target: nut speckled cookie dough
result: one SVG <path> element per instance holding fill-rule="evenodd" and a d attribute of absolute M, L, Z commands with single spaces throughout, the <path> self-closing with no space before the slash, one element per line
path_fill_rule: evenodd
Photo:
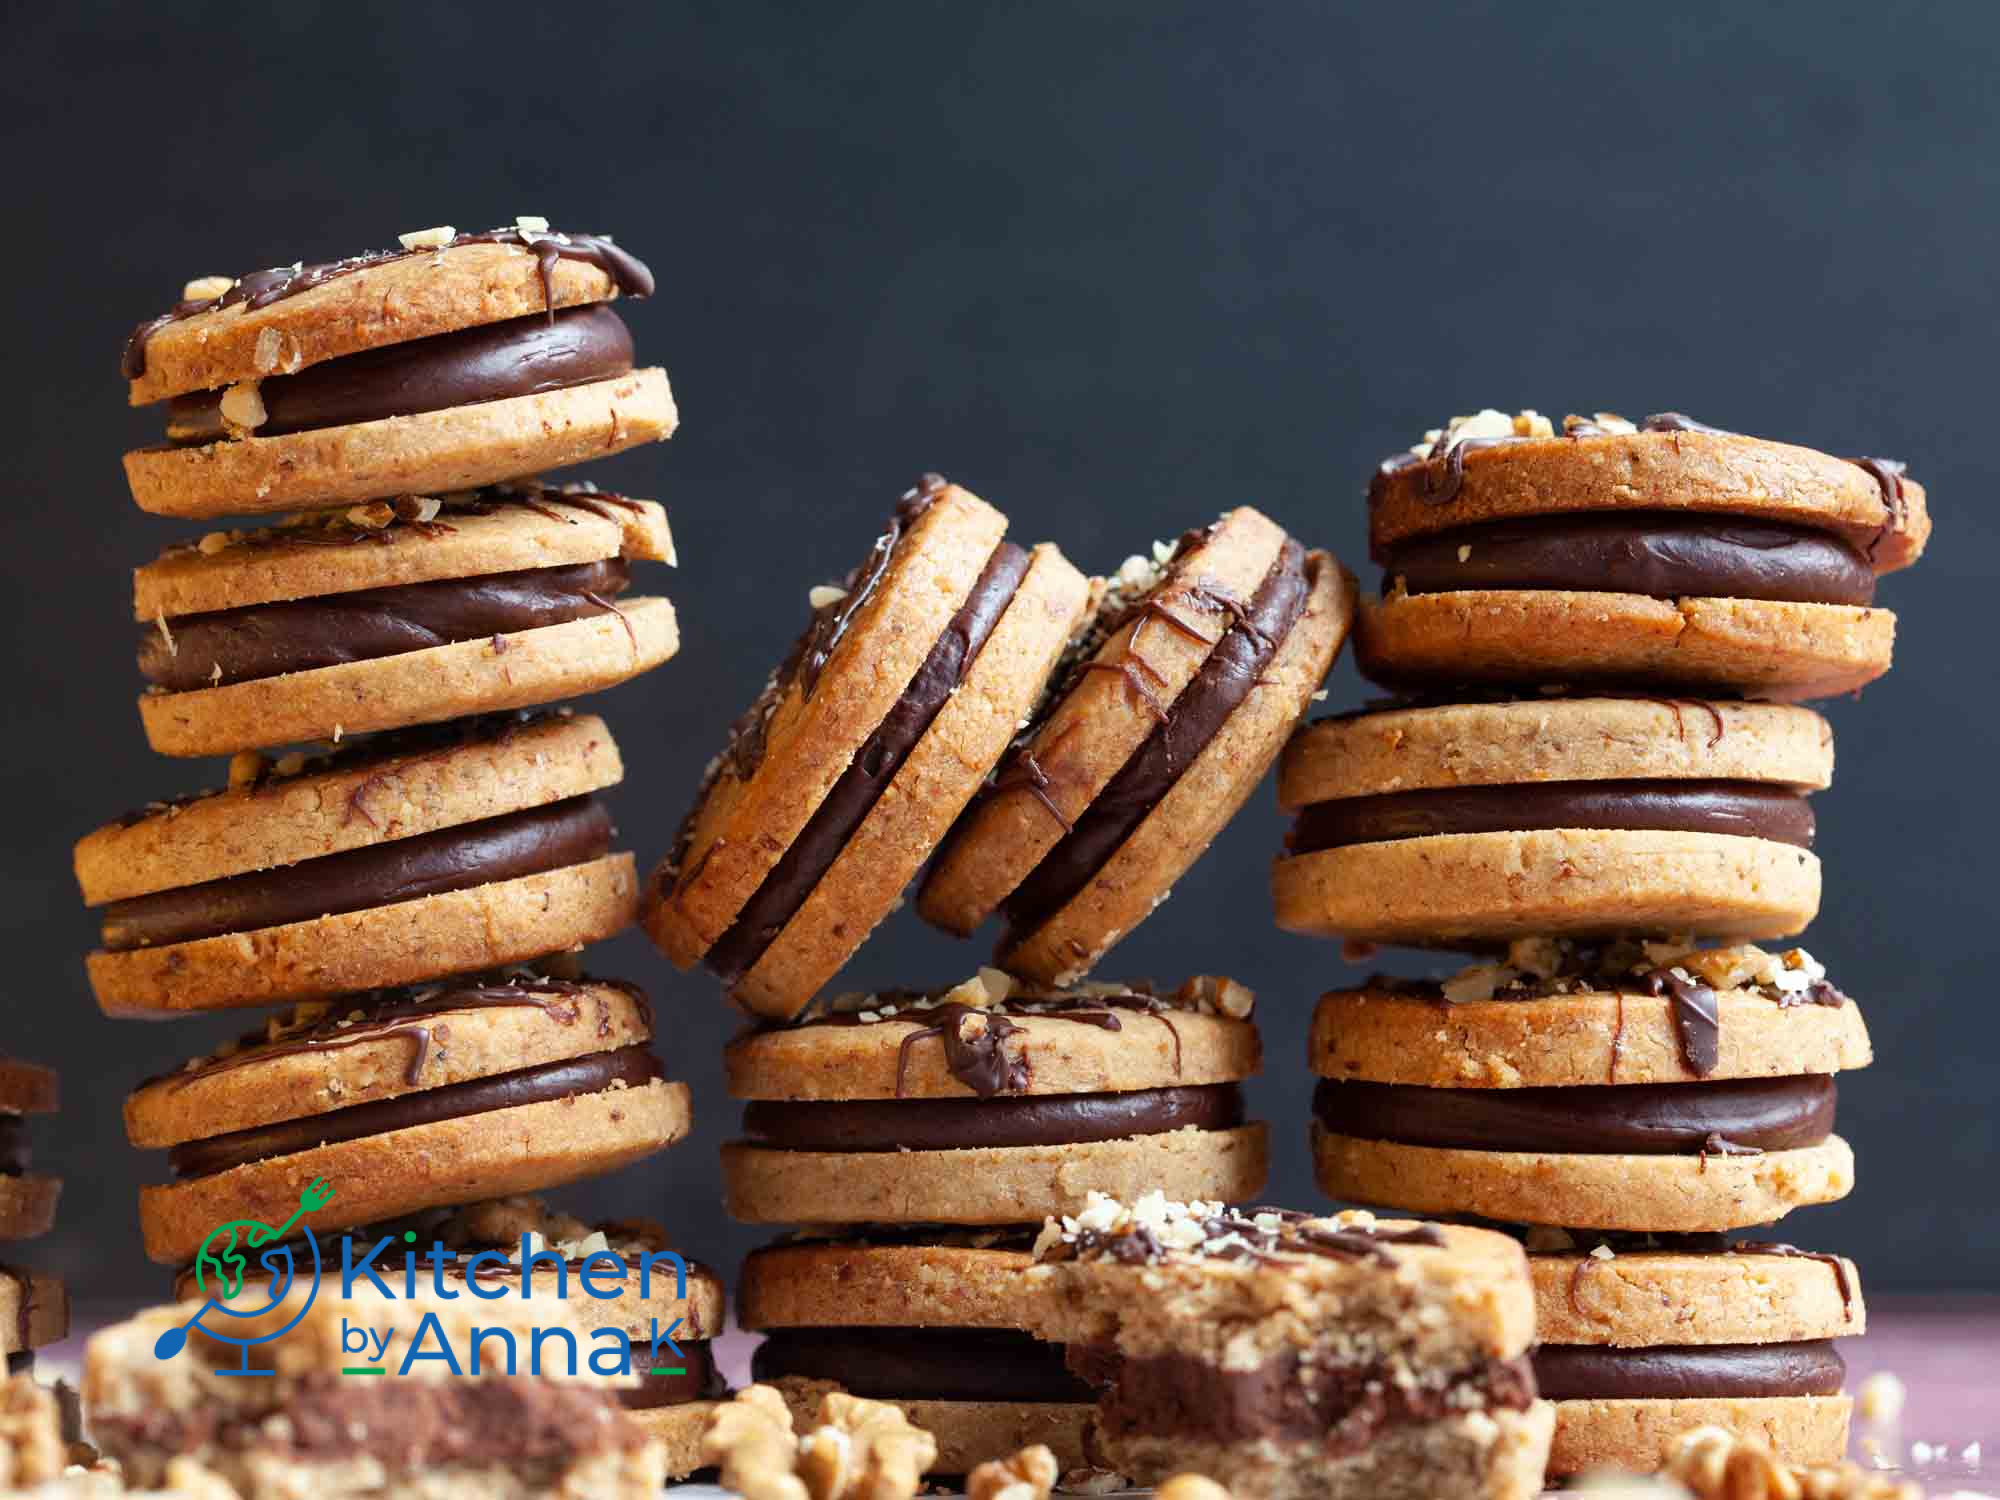
<path fill-rule="evenodd" d="M 1322 997 L 1309 1044 L 1309 1060 L 1322 1079 L 1314 1095 L 1313 1145 L 1321 1186 L 1335 1198 L 1541 1225 L 1586 1225 L 1630 1231 L 1723 1231 L 1771 1222 L 1798 1205 L 1836 1200 L 1852 1187 L 1852 1153 L 1834 1132 L 1835 1071 L 1866 1065 L 1872 1055 L 1859 1011 L 1808 952 L 1631 940 L 1586 945 L 1547 938 L 1515 942 L 1503 962 L 1476 964 L 1439 982 L 1384 980 Z"/>
<path fill-rule="evenodd" d="M 465 721 L 336 747 L 324 756 L 238 757 L 227 790 L 143 810 L 80 840 L 74 862 L 87 905 L 103 906 L 104 947 L 87 960 L 93 989 L 109 1014 L 154 1014 L 266 1004 L 439 978 L 562 953 L 619 931 L 631 921 L 638 895 L 630 855 L 612 852 L 609 815 L 590 795 L 623 777 L 617 749 L 601 719 L 557 714 Z"/>
<path fill-rule="evenodd" d="M 665 512 L 656 504 L 583 487 L 522 482 L 438 498 L 406 496 L 252 531 L 220 532 L 174 548 L 135 574 L 134 613 L 140 625 L 138 663 L 149 684 L 138 705 L 151 745 L 165 755 L 203 755 L 329 739 L 536 705 L 621 683 L 667 660 L 679 645 L 676 616 L 664 598 L 625 598 L 633 560 L 674 561 Z"/>
<path fill-rule="evenodd" d="M 169 1149 L 174 1184 L 141 1189 L 141 1221 L 149 1257 L 172 1265 L 191 1259 L 214 1223 L 245 1215 L 280 1224 L 311 1196 L 314 1229 L 348 1228 L 436 1208 L 525 1192 L 612 1171 L 685 1136 L 691 1122 L 686 1086 L 666 1081 L 650 1049 L 651 1013 L 636 989 L 615 982 L 554 979 L 529 971 L 301 1007 L 233 1046 L 139 1087 L 126 1103 L 127 1130 L 135 1146 Z M 323 1179 L 337 1185 L 331 1200 L 307 1186 Z"/>
<path fill-rule="evenodd" d="M 1815 822 L 1805 794 L 1829 784 L 1833 741 L 1824 720 L 1806 710 L 1775 705 L 1578 698 L 1373 709 L 1316 722 L 1295 735 L 1280 764 L 1279 803 L 1296 819 L 1271 878 L 1279 925 L 1294 932 L 1424 946 L 1486 946 L 1528 936 L 1698 935 L 1766 940 L 1799 932 L 1819 909 L 1820 865 L 1810 848 Z"/>
<path fill-rule="evenodd" d="M 731 1215 L 750 1222 L 1016 1224 L 1075 1209 L 1092 1189 L 1144 1191 L 1146 1183 L 1234 1198 L 1252 1196 L 1262 1185 L 1267 1160 L 1264 1126 L 1245 1122 L 1239 1084 L 1261 1066 L 1250 992 L 1229 980 L 1198 977 L 1172 993 L 1102 984 L 1058 990 L 1021 983 L 993 969 L 943 993 L 893 992 L 844 996 L 796 1027 L 747 1034 L 730 1045 L 725 1060 L 732 1095 L 747 1099 L 743 1139 L 722 1148 Z"/>
<path fill-rule="evenodd" d="M 50 1069 L 14 1058 L 0 1058 L 0 1241 L 32 1239 L 50 1230 L 62 1187 L 61 1179 L 33 1173 L 27 1116 L 53 1113 L 59 1106 L 58 1076 Z M 10 1280 L 22 1294 L 41 1279 L 23 1271 Z M 18 1338 L 5 1352 L 34 1347 L 24 1338 Z M 0 1299 L 0 1325 L 6 1322 L 5 1301 Z M 17 1312 L 29 1303 L 17 1299 Z M 17 1333 L 25 1331 L 26 1324 L 17 1324 Z"/>
<path fill-rule="evenodd" d="M 1108 1466 L 1144 1484 L 1186 1471 L 1227 1475 L 1233 1493 L 1257 1500 L 1317 1497 L 1527 1497 L 1539 1492 L 1554 1415 L 1536 1396 L 1527 1353 L 1534 1339 L 1533 1297 L 1521 1247 L 1493 1231 L 1382 1220 L 1361 1212 L 1327 1217 L 1167 1201 L 1155 1192 L 1127 1205 L 1097 1195 L 1080 1214 L 1048 1222 L 1029 1278 L 1046 1289 L 1027 1306 L 1040 1335 L 1083 1349 L 1099 1392 L 1095 1438 Z"/>
<path fill-rule="evenodd" d="M 724 981 L 733 1000 L 755 1014 L 783 1021 L 798 1014 L 886 916 L 1028 717 L 1091 600 L 1091 584 L 1050 545 L 1026 549 L 1005 541 L 1006 518 L 979 498 L 933 474 L 906 493 L 867 558 L 838 586 L 812 590 L 813 619 L 762 693 L 732 729 L 669 853 L 648 884 L 642 920 L 658 945 L 683 968 L 702 961 Z"/>
<path fill-rule="evenodd" d="M 477 487 L 669 437 L 678 419 L 664 371 L 635 368 L 631 336 L 610 301 L 652 292 L 652 273 L 607 238 L 551 230 L 544 221 L 526 218 L 509 229 L 460 236 L 445 228 L 407 234 L 401 249 L 189 283 L 178 306 L 133 330 L 122 361 L 134 405 L 168 400 L 167 445 L 131 452 L 124 462 L 134 498 L 145 510 L 186 517 L 275 512 Z"/>
<path fill-rule="evenodd" d="M 1329 555 L 1307 550 L 1259 512 L 1243 506 L 1149 558 L 1131 558 L 1107 586 L 1092 619 L 1065 657 L 1065 678 L 1028 723 L 988 789 L 960 821 L 925 878 L 918 905 L 928 921 L 966 935 L 997 911 L 1008 919 L 997 960 L 1009 970 L 1058 984 L 1076 981 L 1159 904 L 1254 789 L 1306 707 L 1345 638 L 1353 609 L 1353 581 Z"/>
<path fill-rule="evenodd" d="M 1672 412 L 1633 423 L 1609 413 L 1565 419 L 1561 433 L 1537 413 L 1485 411 L 1455 420 L 1381 466 L 1370 485 L 1371 554 L 1384 570 L 1381 599 L 1363 602 L 1356 649 L 1364 673 L 1389 685 L 1632 683 L 1778 699 L 1817 698 L 1858 689 L 1890 666 L 1896 618 L 1873 604 L 1876 576 L 1914 563 L 1931 533 L 1925 491 L 1894 460 L 1840 457 L 1719 430 Z"/>
<path fill-rule="evenodd" d="M 798 1421 L 829 1388 L 893 1403 L 938 1440 L 933 1473 L 958 1474 L 1031 1443 L 1047 1444 L 1064 1470 L 1088 1464 L 1085 1434 L 1093 1398 L 1090 1388 L 1066 1366 L 1063 1348 L 1037 1341 L 1020 1321 L 1035 1232 L 1032 1228 L 973 1232 L 876 1230 L 859 1237 L 791 1239 L 753 1253 L 745 1262 L 739 1287 L 739 1315 L 743 1326 L 767 1334 L 754 1357 L 753 1374 L 785 1395 Z"/>
<path fill-rule="evenodd" d="M 1673 1440 L 1689 1427 L 1709 1424 L 1758 1435 L 1784 1462 L 1836 1462 L 1845 1451 L 1851 1401 L 1841 1390 L 1845 1367 L 1833 1341 L 1866 1331 L 1857 1268 L 1844 1258 L 1771 1242 L 1724 1243 L 1713 1239 L 1530 1231 L 1531 1272 L 1535 1285 L 1540 1346 L 1534 1356 L 1537 1381 L 1557 1410 L 1549 1473 L 1566 1476 L 1606 1465 L 1646 1473 L 1660 1466 Z"/>

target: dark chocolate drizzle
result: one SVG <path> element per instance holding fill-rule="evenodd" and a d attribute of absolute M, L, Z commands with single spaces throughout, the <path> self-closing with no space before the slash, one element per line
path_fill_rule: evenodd
<path fill-rule="evenodd" d="M 1022 1030 L 1004 1015 L 949 1001 L 925 1012 L 926 1023 L 904 1037 L 899 1045 L 894 1094 L 899 1099 L 906 1098 L 906 1072 L 913 1046 L 932 1038 L 939 1039 L 945 1054 L 948 1073 L 983 1099 L 1002 1093 L 1020 1093 L 1028 1087 L 1033 1075 L 1025 1056 L 1008 1056 L 1004 1040 Z M 968 1038 L 960 1023 L 975 1015 L 984 1017 L 985 1026 Z"/>
<path fill-rule="evenodd" d="M 1646 416 L 1637 426 L 1640 432 L 1665 433 L 1694 433 L 1712 435 L 1732 435 L 1726 430 L 1708 425 L 1678 412 L 1663 412 Z"/>
<path fill-rule="evenodd" d="M 652 294 L 655 280 L 645 264 L 604 236 L 523 230 L 517 227 L 456 236 L 445 245 L 378 251 L 327 262 L 276 267 L 245 274 L 216 299 L 182 300 L 165 313 L 138 324 L 127 337 L 121 359 L 121 374 L 130 381 L 144 376 L 147 343 L 152 335 L 165 326 L 206 312 L 242 305 L 251 312 L 356 272 L 400 260 L 476 243 L 509 244 L 525 247 L 535 254 L 548 314 L 555 314 L 551 277 L 557 261 L 567 259 L 592 264 L 611 278 L 622 295 L 637 299 Z"/>
<path fill-rule="evenodd" d="M 1900 530 L 1907 523 L 1908 503 L 1903 481 L 1908 467 L 1902 460 L 1874 457 L 1863 457 L 1851 460 L 1875 479 L 1880 487 L 1885 511 L 1885 521 L 1868 543 L 1867 555 L 1872 560 L 1885 537 L 1892 531 Z"/>
<path fill-rule="evenodd" d="M 1687 1067 L 1696 1077 L 1707 1078 L 1719 1064 L 1721 1026 L 1717 994 L 1711 987 L 1676 973 L 1671 967 L 1655 967 L 1640 979 L 1650 994 L 1669 996 L 1680 1052 Z"/>

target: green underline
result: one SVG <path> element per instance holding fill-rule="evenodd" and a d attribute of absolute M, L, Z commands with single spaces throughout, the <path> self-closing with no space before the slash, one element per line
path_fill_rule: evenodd
<path fill-rule="evenodd" d="M 344 1367 L 341 1372 L 344 1375 L 383 1375 L 387 1373 L 385 1368 L 375 1367 Z"/>
<path fill-rule="evenodd" d="M 653 1375 L 680 1375 L 686 1373 L 685 1367 L 674 1367 L 672 1368 L 653 1368 L 647 1372 Z"/>

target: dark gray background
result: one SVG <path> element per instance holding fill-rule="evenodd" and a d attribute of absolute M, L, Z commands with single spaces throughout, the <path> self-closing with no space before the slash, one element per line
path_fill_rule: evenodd
<path fill-rule="evenodd" d="M 476 229 L 526 211 L 616 235 L 656 268 L 662 292 L 629 313 L 645 357 L 670 369 L 686 424 L 672 443 L 591 468 L 589 478 L 667 502 L 685 561 L 663 584 L 682 610 L 683 654 L 646 680 L 596 700 L 622 739 L 630 778 L 613 799 L 630 845 L 651 865 L 724 728 L 804 619 L 806 587 L 845 571 L 920 469 L 944 469 L 1092 569 L 1246 500 L 1360 566 L 1369 466 L 1450 414 L 1484 405 L 1686 412 L 1741 430 L 1911 460 L 1938 517 L 1932 555 L 1883 589 L 1901 621 L 1897 670 L 1859 701 L 1833 703 L 1840 775 L 1819 806 L 1826 903 L 1807 940 L 1866 1009 L 1881 1061 L 1843 1088 L 1842 1127 L 1860 1151 L 1860 1190 L 1845 1204 L 1791 1218 L 1786 1237 L 1857 1254 L 1873 1289 L 1996 1284 L 1991 743 L 1992 476 L 1997 9 L 1989 6 L 1776 4 L 1288 7 L 1193 5 L 323 5 L 35 7 L 11 15 L 6 119 L 12 497 L 4 516 L 5 874 L 6 1050 L 62 1066 L 67 1106 L 36 1149 L 68 1182 L 58 1234 L 14 1251 L 100 1293 L 161 1288 L 138 1252 L 133 1190 L 164 1167 L 125 1146 L 118 1105 L 132 1083 L 242 1027 L 243 1018 L 150 1027 L 100 1017 L 80 968 L 94 935 L 67 869 L 71 840 L 129 805 L 207 783 L 221 766 L 151 757 L 136 722 L 126 570 L 192 529 L 141 516 L 123 492 L 119 452 L 157 437 L 158 412 L 127 412 L 114 362 L 123 332 L 196 275 L 348 253 L 440 221 Z M 1275 1198 L 1310 1204 L 1302 1034 L 1314 994 L 1356 976 L 1334 950 L 1272 929 L 1264 873 L 1281 828 L 1267 789 L 1108 969 L 1122 975 L 1227 970 L 1258 988 L 1270 1066 L 1253 1097 L 1276 1126 Z M 727 1263 L 763 1235 L 722 1221 L 714 1153 L 736 1113 L 719 1089 L 717 1048 L 736 1023 L 704 978 L 674 975 L 640 939 L 621 939 L 598 962 L 654 990 L 665 1057 L 697 1089 L 698 1131 L 673 1153 L 569 1200 L 669 1220 L 689 1249 Z M 905 913 L 853 965 L 857 983 L 955 981 L 985 952 L 934 937 Z M 1362 692 L 1345 661 L 1329 684 L 1338 707 Z"/>

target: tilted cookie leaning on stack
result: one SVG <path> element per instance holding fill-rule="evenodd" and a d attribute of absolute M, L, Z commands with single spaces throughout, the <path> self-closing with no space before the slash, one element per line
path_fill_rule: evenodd
<path fill-rule="evenodd" d="M 281 521 L 174 546 L 134 575 L 143 725 L 153 748 L 169 756 L 232 755 L 226 788 L 154 804 L 79 841 L 75 869 L 87 904 L 103 907 L 103 946 L 87 967 L 107 1014 L 150 1017 L 290 1004 L 258 1032 L 140 1086 L 125 1108 L 133 1144 L 168 1151 L 174 1182 L 142 1192 L 145 1245 L 198 1298 L 242 1296 L 213 1241 L 234 1220 L 394 1246 L 415 1248 L 446 1282 L 517 1274 L 542 1306 L 595 1255 L 665 1253 L 665 1231 L 642 1222 L 587 1225 L 524 1194 L 636 1163 L 688 1133 L 688 1094 L 653 1057 L 651 1009 L 633 986 L 586 975 L 574 955 L 635 919 L 638 879 L 598 796 L 623 778 L 621 755 L 602 720 L 547 704 L 621 683 L 666 661 L 679 646 L 672 605 L 628 594 L 632 563 L 676 561 L 663 508 L 537 473 L 670 436 L 677 418 L 663 370 L 635 367 L 632 337 L 614 303 L 652 293 L 648 268 L 606 237 L 563 233 L 529 216 L 491 233 L 413 232 L 394 250 L 190 283 L 177 307 L 134 330 L 122 364 L 134 405 L 167 401 L 167 444 L 126 455 L 126 477 L 141 508 L 186 519 L 288 513 Z M 665 1297 L 637 1281 L 589 1307 L 589 1322 L 625 1333 L 640 1369 L 653 1367 L 651 1330 L 682 1318 L 683 1358 L 620 1396 L 686 1473 L 716 1384 L 704 1343 L 720 1326 L 722 1288 L 697 1266 Z"/>
<path fill-rule="evenodd" d="M 1537 415 L 1487 412 L 1454 423 L 1380 469 L 1370 490 L 1371 546 L 1385 569 L 1383 598 L 1365 603 L 1358 647 L 1369 676 L 1427 694 L 1309 725 L 1286 747 L 1279 800 L 1297 818 L 1272 880 L 1281 926 L 1349 941 L 1506 952 L 1441 981 L 1377 980 L 1323 996 L 1312 1031 L 1315 1157 L 1321 1185 L 1335 1198 L 1525 1226 L 1542 1328 L 1535 1375 L 1558 1414 L 1549 1470 L 1654 1469 L 1680 1432 L 1707 1422 L 1759 1433 L 1788 1461 L 1831 1461 L 1844 1449 L 1850 1407 L 1833 1338 L 1862 1332 L 1864 1313 L 1852 1263 L 1779 1243 L 1726 1238 L 1852 1189 L 1854 1156 L 1834 1130 L 1835 1074 L 1872 1060 L 1861 1015 L 1806 951 L 1754 946 L 1800 932 L 1818 912 L 1821 875 L 1807 795 L 1831 782 L 1832 731 L 1810 710 L 1744 698 L 1805 698 L 1858 687 L 1888 669 L 1894 618 L 1872 606 L 1875 575 L 1914 562 L 1931 530 L 1923 491 L 1891 460 L 1846 460 L 1665 417 L 1568 419 L 1560 436 Z"/>
<path fill-rule="evenodd" d="M 34 1173 L 26 1117 L 53 1114 L 59 1107 L 58 1075 L 45 1067 L 0 1056 L 0 1242 L 38 1239 L 53 1227 L 62 1180 Z M 67 1337 L 69 1325 L 69 1297 L 62 1279 L 27 1267 L 0 1263 L 0 1352 L 5 1354 L 7 1376 L 32 1376 L 37 1350 Z M 64 1420 L 73 1430 L 75 1422 L 74 1400 L 65 1403 Z"/>

